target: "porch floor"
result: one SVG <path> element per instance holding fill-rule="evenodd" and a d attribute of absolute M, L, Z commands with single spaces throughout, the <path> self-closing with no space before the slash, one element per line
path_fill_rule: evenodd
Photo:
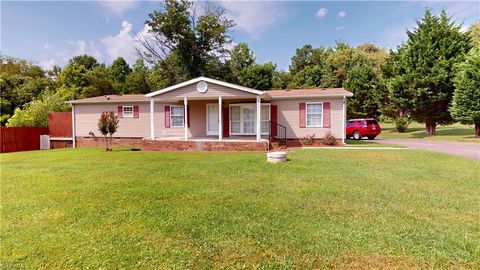
<path fill-rule="evenodd" d="M 248 141 L 256 142 L 256 136 L 228 136 L 230 137 L 225 137 L 220 141 L 234 142 L 250 142 Z M 187 141 L 194 141 L 215 142 L 221 142 L 219 141 L 218 136 L 197 136 L 193 137 L 189 137 Z M 182 136 L 170 136 L 166 137 L 155 137 L 154 141 L 185 141 L 184 137 Z M 266 136 L 262 136 L 260 141 L 268 141 L 268 137 Z M 151 138 L 144 138 L 147 140 L 151 140 Z"/>

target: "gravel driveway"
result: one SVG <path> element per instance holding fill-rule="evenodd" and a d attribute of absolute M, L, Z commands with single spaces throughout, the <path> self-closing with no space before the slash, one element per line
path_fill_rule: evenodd
<path fill-rule="evenodd" d="M 374 141 L 386 143 L 399 145 L 414 149 L 421 149 L 435 151 L 449 154 L 463 157 L 476 160 L 480 160 L 480 143 L 466 142 L 439 141 L 434 140 L 418 139 L 379 139 Z"/>

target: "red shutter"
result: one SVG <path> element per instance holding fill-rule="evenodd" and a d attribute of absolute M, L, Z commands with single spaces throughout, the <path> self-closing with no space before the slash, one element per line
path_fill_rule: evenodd
<path fill-rule="evenodd" d="M 139 118 L 139 106 L 133 106 L 133 114 L 134 118 Z"/>
<path fill-rule="evenodd" d="M 330 128 L 330 103 L 328 102 L 324 102 L 323 105 L 323 127 L 328 128 Z"/>
<path fill-rule="evenodd" d="M 277 136 L 277 105 L 272 105 L 270 106 L 271 112 L 270 111 L 271 122 L 271 135 L 273 136 Z"/>
<path fill-rule="evenodd" d="M 117 109 L 118 114 L 118 118 L 123 118 L 123 106 L 118 106 Z"/>
<path fill-rule="evenodd" d="M 223 125 L 222 123 L 223 131 L 223 137 L 229 137 L 229 109 L 230 108 L 226 107 L 222 109 L 222 119 Z"/>
<path fill-rule="evenodd" d="M 166 105 L 164 108 L 164 122 L 165 128 L 170 128 L 170 106 Z"/>
<path fill-rule="evenodd" d="M 306 110 L 305 112 L 306 107 L 306 103 L 299 103 L 299 127 L 301 128 L 305 128 L 306 126 Z"/>
<path fill-rule="evenodd" d="M 190 105 L 187 105 L 187 126 L 190 127 L 191 120 L 189 119 L 191 119 L 190 114 Z"/>

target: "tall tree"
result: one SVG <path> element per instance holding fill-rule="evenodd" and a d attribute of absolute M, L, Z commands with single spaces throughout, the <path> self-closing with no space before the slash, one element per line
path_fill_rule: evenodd
<path fill-rule="evenodd" d="M 37 126 L 48 127 L 48 112 L 70 111 L 70 107 L 61 97 L 61 96 L 53 91 L 47 91 L 42 93 L 39 97 L 34 100 L 30 102 L 25 104 L 22 109 L 16 108 L 14 113 L 12 117 L 8 119 L 7 126 L 11 127 L 26 126 Z"/>
<path fill-rule="evenodd" d="M 272 88 L 273 84 L 276 67 L 273 63 L 270 62 L 265 64 L 261 65 L 256 64 L 240 71 L 238 78 L 240 84 L 247 87 L 259 90 L 267 90 Z"/>
<path fill-rule="evenodd" d="M 455 90 L 451 110 L 453 117 L 461 123 L 466 124 L 475 124 L 475 136 L 480 138 L 480 44 L 476 49 L 471 51 L 466 60 L 458 66 L 458 71 L 454 80 L 455 84 Z"/>
<path fill-rule="evenodd" d="M 448 109 L 454 91 L 453 78 L 454 74 L 453 69 L 454 65 L 463 61 L 465 53 L 471 49 L 470 36 L 460 30 L 461 26 L 452 22 L 443 9 L 438 17 L 434 15 L 427 8 L 421 21 L 417 21 L 417 26 L 411 31 L 407 31 L 408 39 L 402 46 L 400 59 L 404 68 L 392 80 L 400 87 L 396 87 L 397 96 L 408 100 L 407 109 L 415 120 L 425 123 L 428 136 L 435 134 L 437 124 L 447 124 L 453 121 Z"/>
<path fill-rule="evenodd" d="M 468 30 L 472 39 L 472 41 L 474 44 L 474 46 L 480 46 L 480 21 L 478 21 L 474 23 L 469 27 L 469 30 Z"/>
<path fill-rule="evenodd" d="M 28 61 L 21 59 L 10 57 L 0 55 L 0 124 L 4 125 L 9 118 L 13 115 L 16 108 L 21 108 L 25 104 L 34 100 L 37 96 L 46 91 L 55 90 L 55 85 L 54 81 L 47 77 L 42 69 Z"/>
<path fill-rule="evenodd" d="M 237 45 L 232 49 L 229 63 L 232 74 L 235 79 L 241 71 L 255 64 L 256 59 L 253 53 L 246 43 L 240 43 Z"/>
<path fill-rule="evenodd" d="M 92 56 L 85 54 L 81 55 L 78 55 L 74 57 L 69 60 L 69 64 L 73 64 L 74 63 L 83 66 L 88 72 L 88 70 L 92 70 L 94 67 L 99 66 L 99 64 L 96 58 Z"/>
<path fill-rule="evenodd" d="M 91 59 L 87 62 L 93 62 L 90 57 L 86 57 L 82 58 L 74 57 L 62 70 L 56 81 L 58 87 L 57 91 L 63 99 L 68 100 L 101 95 L 113 94 L 115 93 L 112 80 L 109 76 L 109 70 L 103 65 L 94 65 L 91 69 L 87 69 L 81 60 L 79 63 L 78 59 Z"/>
<path fill-rule="evenodd" d="M 149 71 L 145 65 L 143 59 L 137 59 L 134 65 L 133 64 L 133 69 L 131 73 L 127 75 L 125 84 L 127 89 L 128 93 L 147 93 L 151 92 L 152 88 L 148 81 Z"/>
<path fill-rule="evenodd" d="M 164 4 L 163 10 L 151 13 L 146 23 L 150 28 L 148 35 L 140 36 L 139 41 L 142 48 L 137 48 L 137 52 L 141 55 L 144 60 L 152 64 L 162 63 L 164 67 L 168 69 L 173 76 L 173 83 L 179 82 L 185 77 L 188 79 L 203 75 L 208 76 L 207 71 L 207 63 L 212 59 L 226 54 L 227 51 L 226 46 L 230 44 L 231 40 L 227 33 L 230 28 L 234 26 L 233 21 L 226 18 L 224 10 L 210 3 L 205 4 L 203 12 L 198 16 L 196 9 L 196 3 L 183 0 L 179 1 L 171 0 L 166 0 Z M 173 58 L 169 57 L 172 53 L 176 56 Z M 185 72 L 185 74 L 177 74 L 180 72 Z M 176 67 L 180 64 L 180 68 Z"/>
<path fill-rule="evenodd" d="M 113 82 L 122 84 L 125 83 L 126 77 L 130 74 L 132 70 L 129 65 L 123 57 L 117 57 L 108 68 L 108 71 L 109 75 L 113 81 Z"/>
<path fill-rule="evenodd" d="M 372 117 L 379 117 L 378 106 L 378 79 L 374 69 L 372 66 L 366 63 L 362 63 L 354 67 L 349 71 L 343 84 L 344 88 L 354 94 L 354 97 L 349 100 L 348 104 L 347 117 L 349 118 Z"/>
<path fill-rule="evenodd" d="M 306 67 L 312 65 L 312 61 L 311 57 L 313 53 L 313 47 L 309 44 L 307 44 L 302 47 L 297 49 L 296 50 L 295 54 L 292 56 L 291 60 L 291 64 L 289 68 L 289 72 L 293 74 L 295 74 L 299 72 L 305 68 Z"/>

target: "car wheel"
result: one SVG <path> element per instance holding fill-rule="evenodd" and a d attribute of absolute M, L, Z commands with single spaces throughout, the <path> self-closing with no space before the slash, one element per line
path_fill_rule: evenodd
<path fill-rule="evenodd" d="M 355 140 L 361 140 L 362 137 L 360 133 L 361 132 L 355 131 L 354 130 L 353 137 Z"/>
<path fill-rule="evenodd" d="M 368 136 L 369 141 L 370 140 L 373 140 L 377 137 L 375 136 Z"/>

